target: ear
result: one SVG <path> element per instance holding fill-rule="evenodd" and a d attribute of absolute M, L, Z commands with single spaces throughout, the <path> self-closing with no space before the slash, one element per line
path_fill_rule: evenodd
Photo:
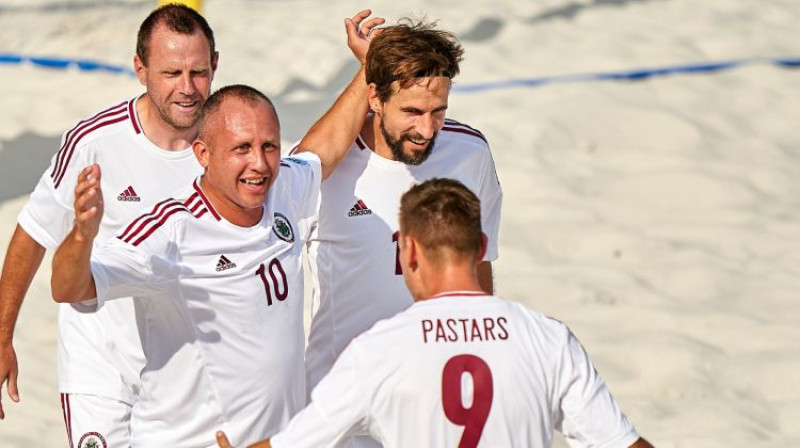
<path fill-rule="evenodd" d="M 370 83 L 369 86 L 368 100 L 370 109 L 377 115 L 379 116 L 383 114 L 383 103 L 380 99 L 378 94 L 377 87 L 375 83 Z"/>
<path fill-rule="evenodd" d="M 218 65 L 219 56 L 219 52 L 215 51 L 211 59 L 212 78 L 213 80 L 213 76 L 217 69 Z"/>
<path fill-rule="evenodd" d="M 192 144 L 193 151 L 198 161 L 203 168 L 207 171 L 209 165 L 210 149 L 206 143 L 198 138 Z"/>
<path fill-rule="evenodd" d="M 477 256 L 477 262 L 479 263 L 483 260 L 488 249 L 488 236 L 484 233 L 482 231 L 481 238 L 481 243 Z"/>
<path fill-rule="evenodd" d="M 408 236 L 401 236 L 403 245 L 403 249 L 402 253 L 405 258 L 406 266 L 413 271 L 416 271 L 419 265 L 419 248 L 416 241 L 412 237 Z"/>
<path fill-rule="evenodd" d="M 141 84 L 146 86 L 146 66 L 140 58 L 138 54 L 134 56 L 133 64 L 134 66 L 134 70 L 138 79 Z"/>

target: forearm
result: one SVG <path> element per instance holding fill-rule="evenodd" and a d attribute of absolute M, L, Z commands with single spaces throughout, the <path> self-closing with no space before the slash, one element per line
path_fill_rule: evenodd
<path fill-rule="evenodd" d="M 91 258 L 93 240 L 83 237 L 80 233 L 73 229 L 56 252 L 53 258 L 53 266 L 51 280 L 51 289 L 54 300 L 63 303 L 73 303 L 88 300 L 96 297 L 96 289 L 94 280 L 92 275 L 90 262 Z"/>
<path fill-rule="evenodd" d="M 639 438 L 636 442 L 629 447 L 630 448 L 655 448 L 648 441 L 642 438 Z"/>
<path fill-rule="evenodd" d="M 484 261 L 479 263 L 477 271 L 478 275 L 478 281 L 480 286 L 483 291 L 489 294 L 494 294 L 493 281 L 493 274 L 491 262 Z"/>
<path fill-rule="evenodd" d="M 16 322 L 22 303 L 34 276 L 40 265 L 46 249 L 39 244 L 24 231 L 21 227 L 17 226 L 7 250 L 0 279 L 0 344 L 11 343 Z"/>
<path fill-rule="evenodd" d="M 326 179 L 345 156 L 361 130 L 365 120 L 368 109 L 368 90 L 363 65 L 354 78 L 332 106 L 310 129 L 299 145 L 298 152 L 309 151 L 314 153 L 320 158 L 322 167 L 322 178 Z"/>

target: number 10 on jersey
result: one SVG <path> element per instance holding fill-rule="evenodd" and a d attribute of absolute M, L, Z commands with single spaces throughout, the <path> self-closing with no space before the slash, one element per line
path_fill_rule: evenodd
<path fill-rule="evenodd" d="M 273 294 L 278 301 L 284 301 L 288 296 L 288 281 L 284 269 L 277 258 L 271 260 L 266 266 L 263 262 L 254 274 L 260 278 L 263 284 L 268 307 L 273 304 Z"/>

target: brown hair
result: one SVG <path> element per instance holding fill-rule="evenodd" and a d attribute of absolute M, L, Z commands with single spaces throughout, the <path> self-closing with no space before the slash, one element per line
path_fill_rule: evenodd
<path fill-rule="evenodd" d="M 402 233 L 413 238 L 426 250 L 432 261 L 437 262 L 446 254 L 475 257 L 480 251 L 482 239 L 480 203 L 478 197 L 461 183 L 455 180 L 435 178 L 416 185 L 403 195 L 401 199 L 399 219 Z"/>
<path fill-rule="evenodd" d="M 435 29 L 435 23 L 415 22 L 407 18 L 396 25 L 386 28 L 371 42 L 366 59 L 366 83 L 376 83 L 379 99 L 384 102 L 388 101 L 392 94 L 392 82 L 398 81 L 400 88 L 408 88 L 421 77 L 445 76 L 451 79 L 459 73 L 459 64 L 463 57 L 463 49 L 452 33 Z"/>
<path fill-rule="evenodd" d="M 215 42 L 213 32 L 205 19 L 196 11 L 184 5 L 178 4 L 168 4 L 153 10 L 142 23 L 139 29 L 137 37 L 136 53 L 144 65 L 147 66 L 149 53 L 149 41 L 156 27 L 162 23 L 170 30 L 177 33 L 192 35 L 199 28 L 208 40 L 210 51 L 210 56 L 212 60 L 215 52 Z"/>
<path fill-rule="evenodd" d="M 210 117 L 219 110 L 222 104 L 229 99 L 238 99 L 246 103 L 250 106 L 256 106 L 259 102 L 263 102 L 269 105 L 275 113 L 276 117 L 276 121 L 278 121 L 277 114 L 273 103 L 268 97 L 258 90 L 252 87 L 245 85 L 236 84 L 223 87 L 219 89 L 209 96 L 202 106 L 199 120 L 198 133 L 198 138 L 202 140 L 208 131 L 207 128 L 207 123 Z"/>

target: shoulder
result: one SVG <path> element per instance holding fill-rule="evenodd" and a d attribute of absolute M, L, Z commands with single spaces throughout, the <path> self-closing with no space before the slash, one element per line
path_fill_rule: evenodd
<path fill-rule="evenodd" d="M 118 232 L 117 239 L 132 245 L 137 246 L 146 240 L 159 230 L 176 226 L 185 221 L 193 221 L 208 216 L 212 219 L 220 220 L 219 216 L 207 200 L 198 185 L 194 183 L 191 188 L 182 189 L 173 196 L 163 200 L 131 221 Z"/>
<path fill-rule="evenodd" d="M 134 110 L 135 99 L 129 99 L 104 108 L 88 117 L 78 122 L 63 134 L 61 145 L 57 154 L 51 176 L 58 187 L 70 163 L 74 159 L 77 152 L 86 151 L 89 145 L 96 149 L 102 147 L 103 139 L 121 136 L 129 138 L 141 132 Z M 98 145 L 90 145 L 90 143 L 101 143 Z M 110 143 L 109 148 L 116 147 Z"/>
<path fill-rule="evenodd" d="M 70 129 L 64 134 L 65 138 L 64 145 L 76 145 L 124 131 L 129 131 L 132 136 L 141 132 L 141 128 L 136 117 L 134 108 L 135 98 L 117 102 L 103 108 L 86 118 L 79 121 Z"/>
<path fill-rule="evenodd" d="M 445 138 L 463 141 L 472 141 L 484 145 L 488 145 L 488 142 L 482 132 L 473 127 L 450 118 L 446 118 L 441 133 Z"/>

